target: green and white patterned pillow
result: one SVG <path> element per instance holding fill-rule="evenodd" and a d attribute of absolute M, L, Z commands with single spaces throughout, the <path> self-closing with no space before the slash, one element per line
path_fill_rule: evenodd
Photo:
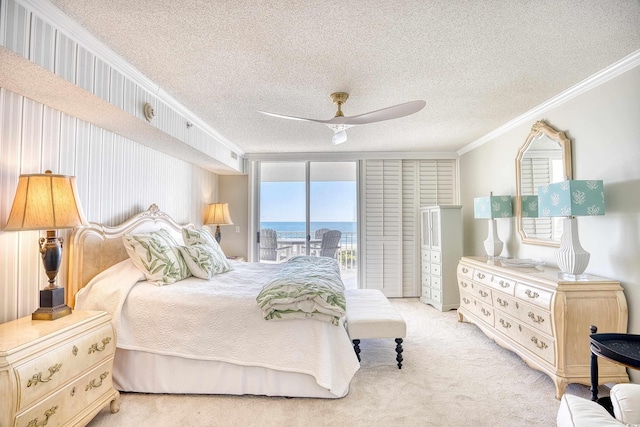
<path fill-rule="evenodd" d="M 206 280 L 210 279 L 215 275 L 219 273 L 225 272 L 224 267 L 218 260 L 218 255 L 209 245 L 198 244 L 190 246 L 180 246 L 178 247 L 189 269 L 193 276 Z"/>
<path fill-rule="evenodd" d="M 177 246 L 172 236 L 165 230 L 160 231 L 140 234 L 124 234 L 123 241 L 126 250 L 131 260 L 144 274 L 148 281 L 160 286 L 174 283 L 189 277 L 191 273 Z"/>
<path fill-rule="evenodd" d="M 203 228 L 199 229 L 183 228 L 182 231 L 183 240 L 187 246 L 201 245 L 205 245 L 209 247 L 214 254 L 213 261 L 215 265 L 214 269 L 216 272 L 215 274 L 223 273 L 233 269 L 230 264 L 218 243 L 208 230 Z"/>

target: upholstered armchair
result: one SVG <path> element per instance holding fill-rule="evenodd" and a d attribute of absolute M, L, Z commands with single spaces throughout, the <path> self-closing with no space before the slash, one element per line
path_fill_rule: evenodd
<path fill-rule="evenodd" d="M 558 427 L 575 427 L 640 426 L 640 384 L 616 384 L 611 390 L 610 395 L 615 417 L 611 416 L 604 407 L 592 401 L 573 395 L 564 394 L 561 400 L 561 404 L 557 417 L 557 423 Z"/>

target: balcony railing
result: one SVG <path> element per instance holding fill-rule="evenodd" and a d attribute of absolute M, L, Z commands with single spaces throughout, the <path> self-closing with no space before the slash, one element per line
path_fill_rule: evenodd
<path fill-rule="evenodd" d="M 340 247 L 336 255 L 338 261 L 341 269 L 357 269 L 357 232 L 342 232 Z M 300 240 L 301 244 L 295 245 L 293 254 L 300 254 L 305 252 L 305 246 L 304 244 L 306 235 L 304 231 L 278 231 L 277 234 L 278 241 L 286 242 L 287 241 Z"/>

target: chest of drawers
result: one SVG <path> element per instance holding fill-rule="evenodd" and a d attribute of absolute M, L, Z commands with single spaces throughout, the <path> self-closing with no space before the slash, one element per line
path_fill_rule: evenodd
<path fill-rule="evenodd" d="M 619 282 L 594 276 L 584 281 L 565 281 L 558 278 L 556 268 L 544 267 L 542 271 L 535 268 L 508 268 L 496 260 L 487 261 L 485 257 L 462 257 L 458 263 L 457 276 L 460 295 L 459 320 L 474 323 L 498 344 L 515 352 L 531 367 L 546 373 L 554 381 L 557 399 L 561 397 L 569 383 L 578 383 L 590 385 L 590 349 L 589 345 L 590 325 L 596 325 L 601 332 L 626 333 L 628 317 L 626 300 Z M 601 384 L 611 382 L 629 382 L 625 368 L 607 362 L 602 364 L 599 379 Z"/>
<path fill-rule="evenodd" d="M 115 332 L 108 313 L 76 310 L 71 315 L 52 321 L 32 320 L 30 316 L 0 325 L 0 426 L 15 427 L 85 425 L 105 406 L 110 403 L 112 412 L 117 412 L 119 394 L 112 386 L 112 368 L 116 342 Z"/>

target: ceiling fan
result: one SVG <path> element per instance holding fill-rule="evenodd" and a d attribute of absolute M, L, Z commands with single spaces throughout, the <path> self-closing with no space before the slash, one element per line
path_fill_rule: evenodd
<path fill-rule="evenodd" d="M 425 107 L 426 102 L 422 100 L 412 101 L 358 115 L 354 116 L 344 116 L 341 108 L 348 98 L 350 94 L 343 92 L 335 92 L 330 95 L 332 100 L 338 107 L 336 114 L 331 120 L 322 120 L 290 116 L 262 111 L 257 111 L 263 114 L 276 117 L 294 120 L 307 121 L 315 122 L 324 124 L 334 131 L 332 142 L 335 145 L 341 144 L 347 140 L 346 129 L 358 125 L 388 120 L 402 117 L 413 114 Z"/>

